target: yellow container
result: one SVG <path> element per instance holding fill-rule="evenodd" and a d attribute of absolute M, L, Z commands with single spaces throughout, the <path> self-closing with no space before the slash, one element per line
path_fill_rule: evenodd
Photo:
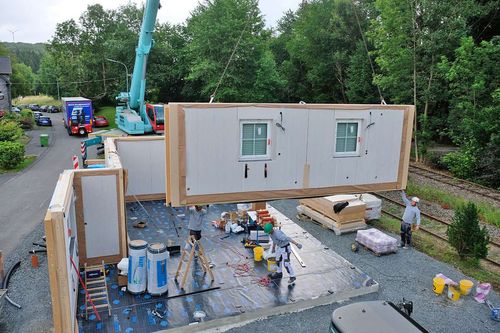
<path fill-rule="evenodd" d="M 277 264 L 275 258 L 269 258 L 268 260 L 267 258 L 268 270 L 270 272 L 276 272 L 277 270 Z"/>
<path fill-rule="evenodd" d="M 458 301 L 460 297 L 460 291 L 453 287 L 454 286 L 449 286 L 448 289 L 448 298 L 453 301 Z"/>
<path fill-rule="evenodd" d="M 261 261 L 262 261 L 263 257 L 264 251 L 263 247 L 259 246 L 258 246 L 253 249 L 254 255 L 254 260 L 258 262 Z"/>
<path fill-rule="evenodd" d="M 433 291 L 434 291 L 436 295 L 438 295 L 442 294 L 445 285 L 445 281 L 443 278 L 439 277 L 435 277 L 433 280 Z"/>
<path fill-rule="evenodd" d="M 465 280 L 460 280 L 459 284 L 460 288 L 460 291 L 462 295 L 469 295 L 473 286 L 474 285 L 472 281 L 463 279 Z"/>

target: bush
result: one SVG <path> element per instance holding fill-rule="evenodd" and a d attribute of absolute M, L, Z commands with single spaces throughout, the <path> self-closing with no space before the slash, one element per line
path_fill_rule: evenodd
<path fill-rule="evenodd" d="M 4 141 L 0 143 L 0 167 L 6 169 L 11 169 L 17 166 L 23 161 L 24 157 L 25 150 L 24 146 L 19 142 L 12 142 Z"/>
<path fill-rule="evenodd" d="M 454 152 L 449 153 L 442 157 L 442 162 L 452 173 L 456 177 L 464 179 L 469 179 L 473 178 L 476 174 L 477 161 L 474 155 L 471 150 L 467 149 L 461 149 L 460 151 Z"/>
<path fill-rule="evenodd" d="M 489 235 L 486 227 L 480 228 L 479 223 L 478 211 L 476 205 L 470 201 L 466 205 L 459 206 L 456 210 L 453 220 L 447 231 L 447 235 L 450 243 L 457 251 L 461 258 L 473 258 L 478 259 L 486 257 L 488 252 Z"/>
<path fill-rule="evenodd" d="M 32 129 L 34 126 L 34 119 L 33 112 L 30 110 L 25 109 L 20 112 L 20 117 L 18 121 L 18 122 L 22 129 Z"/>
<path fill-rule="evenodd" d="M 8 141 L 12 142 L 16 141 L 23 135 L 23 131 L 17 122 L 7 120 L 4 120 L 0 121 L 0 141 Z"/>

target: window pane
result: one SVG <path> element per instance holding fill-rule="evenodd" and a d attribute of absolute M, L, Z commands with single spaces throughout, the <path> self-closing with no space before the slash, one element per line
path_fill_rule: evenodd
<path fill-rule="evenodd" d="M 347 130 L 347 137 L 357 137 L 358 124 L 356 123 L 348 123 Z"/>
<path fill-rule="evenodd" d="M 347 138 L 346 141 L 346 146 L 345 151 L 348 152 L 356 152 L 357 142 L 357 138 Z"/>
<path fill-rule="evenodd" d="M 252 140 L 242 140 L 242 156 L 254 155 L 254 141 Z"/>
<path fill-rule="evenodd" d="M 336 152 L 345 152 L 345 138 L 337 138 L 336 141 Z"/>
<path fill-rule="evenodd" d="M 255 138 L 263 138 L 267 139 L 267 124 L 256 124 L 255 127 Z"/>
<path fill-rule="evenodd" d="M 242 129 L 242 138 L 245 139 L 253 139 L 254 137 L 254 129 L 255 125 L 253 124 L 243 124 Z"/>
<path fill-rule="evenodd" d="M 259 139 L 255 140 L 255 150 L 254 154 L 257 155 L 266 155 L 267 151 L 267 139 Z"/>
<path fill-rule="evenodd" d="M 337 138 L 341 137 L 345 137 L 346 135 L 347 128 L 347 124 L 345 123 L 338 123 L 337 126 L 337 132 L 336 134 Z"/>

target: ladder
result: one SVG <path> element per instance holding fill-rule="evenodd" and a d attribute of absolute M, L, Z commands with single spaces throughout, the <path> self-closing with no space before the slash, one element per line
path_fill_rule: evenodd
<path fill-rule="evenodd" d="M 111 307 L 109 299 L 104 261 L 103 261 L 98 265 L 88 266 L 86 262 L 84 266 L 84 270 L 85 284 L 87 289 L 88 297 L 86 297 L 85 307 L 86 319 L 88 319 L 88 312 L 89 308 L 92 308 L 92 304 L 93 302 L 93 308 L 98 309 L 108 309 L 109 316 L 111 316 Z M 89 278 L 87 272 L 95 272 L 97 271 L 99 272 L 99 276 L 94 278 Z"/>
<path fill-rule="evenodd" d="M 195 255 L 196 247 L 198 247 L 198 256 L 205 276 L 208 271 L 211 278 L 211 282 L 215 281 L 213 273 L 210 267 L 210 264 L 207 259 L 203 248 L 201 242 L 195 239 L 191 234 L 186 242 L 191 245 L 191 249 L 192 250 L 188 251 L 184 248 L 180 259 L 178 267 L 176 272 L 174 281 L 178 284 L 178 277 L 182 275 L 182 280 L 180 285 L 180 289 L 183 290 L 186 282 L 188 273 Z M 184 260 L 189 255 L 187 262 L 184 272 L 182 272 L 182 268 Z"/>

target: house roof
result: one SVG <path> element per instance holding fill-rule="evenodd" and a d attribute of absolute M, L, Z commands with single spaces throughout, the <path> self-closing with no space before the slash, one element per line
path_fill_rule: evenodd
<path fill-rule="evenodd" d="M 10 58 L 8 57 L 0 57 L 0 74 L 12 74 L 12 70 Z"/>

